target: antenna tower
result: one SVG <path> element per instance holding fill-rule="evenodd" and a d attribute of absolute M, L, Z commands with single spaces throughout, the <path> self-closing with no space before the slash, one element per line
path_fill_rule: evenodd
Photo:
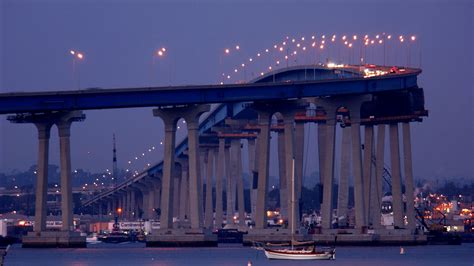
<path fill-rule="evenodd" d="M 117 175 L 118 169 L 117 164 L 116 147 L 116 141 L 115 134 L 113 134 L 113 172 L 114 188 L 117 187 Z"/>

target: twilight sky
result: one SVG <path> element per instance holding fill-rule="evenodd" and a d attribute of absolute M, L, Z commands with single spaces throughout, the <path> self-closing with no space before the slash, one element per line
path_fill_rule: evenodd
<path fill-rule="evenodd" d="M 220 71 L 228 71 L 250 55 L 290 36 L 373 34 L 385 32 L 395 34 L 415 34 L 421 46 L 423 72 L 419 77 L 419 85 L 425 89 L 426 107 L 431 113 L 422 123 L 413 124 L 412 131 L 414 170 L 415 177 L 426 178 L 461 176 L 474 179 L 474 125 L 473 86 L 474 82 L 473 31 L 474 4 L 470 0 L 422 1 L 241 1 L 217 1 L 47 0 L 0 0 L 0 92 L 9 92 L 77 89 L 77 82 L 73 79 L 70 49 L 81 50 L 86 59 L 77 66 L 81 88 L 99 87 L 104 88 L 178 84 L 216 84 Z M 117 134 L 119 167 L 125 168 L 128 161 L 146 154 L 132 164 L 138 169 L 161 158 L 160 142 L 163 136 L 162 120 L 152 117 L 151 108 L 86 111 L 87 119 L 83 122 L 74 124 L 72 132 L 72 167 L 98 171 L 111 167 L 112 133 Z M 37 133 L 33 125 L 10 124 L 4 116 L 0 116 L 0 172 L 9 172 L 15 169 L 24 170 L 37 162 Z M 59 164 L 57 129 L 53 127 L 50 148 L 50 163 Z M 223 48 L 241 45 L 241 50 L 236 54 L 220 59 Z M 152 53 L 160 47 L 167 47 L 166 57 L 157 59 L 152 68 Z M 316 149 L 311 142 L 308 146 L 309 163 L 313 159 Z M 315 164 L 308 163 L 308 171 L 315 170 Z M 158 148 L 148 152 L 153 145 Z"/>

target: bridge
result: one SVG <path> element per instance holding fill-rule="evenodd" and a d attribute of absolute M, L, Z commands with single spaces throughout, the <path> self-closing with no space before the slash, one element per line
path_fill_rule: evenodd
<path fill-rule="evenodd" d="M 282 230 L 278 233 L 267 227 L 267 211 L 270 134 L 272 130 L 277 131 L 282 215 L 291 224 L 299 225 L 299 214 L 288 210 L 297 210 L 297 201 L 290 200 L 292 193 L 298 199 L 301 194 L 304 148 L 304 123 L 318 123 L 319 170 L 324 184 L 322 210 L 322 233 L 313 237 L 318 241 L 330 240 L 336 232 L 334 220 L 341 224 L 345 223 L 348 215 L 348 196 L 349 176 L 354 176 L 355 225 L 350 236 L 340 236 L 346 240 L 363 239 L 368 241 L 399 236 L 396 241 L 419 241 L 421 237 L 415 234 L 416 225 L 412 193 L 405 193 L 407 207 L 404 211 L 402 197 L 402 182 L 408 191 L 413 191 L 413 178 L 411 156 L 410 122 L 419 121 L 428 114 L 424 107 L 424 92 L 416 83 L 421 69 L 367 65 L 308 65 L 287 68 L 265 74 L 250 83 L 222 85 L 111 89 L 95 89 L 72 91 L 0 94 L 0 114 L 12 114 L 7 119 L 14 123 L 34 123 L 38 129 L 39 147 L 36 203 L 35 232 L 24 239 L 24 247 L 52 242 L 52 234 L 46 231 L 46 195 L 49 135 L 52 125 L 57 124 L 60 138 L 62 213 L 62 232 L 52 245 L 67 246 L 83 245 L 83 240 L 72 232 L 71 179 L 69 138 L 71 123 L 86 119 L 81 110 L 154 106 L 153 115 L 162 118 L 165 125 L 164 160 L 109 190 L 101 193 L 84 203 L 84 207 L 93 206 L 102 214 L 123 210 L 122 217 L 133 220 L 138 218 L 138 210 L 142 210 L 144 219 L 157 219 L 156 209 L 160 209 L 160 228 L 147 237 L 147 246 L 188 245 L 217 245 L 215 236 L 211 230 L 223 228 L 224 208 L 227 223 L 232 223 L 236 201 L 240 228 L 246 228 L 243 187 L 241 146 L 244 139 L 248 147 L 252 189 L 251 196 L 251 216 L 255 222 L 255 228 L 248 230 L 247 241 L 266 241 L 277 236 L 282 240 L 295 233 L 301 240 L 303 236 L 299 231 Z M 380 213 L 386 128 L 388 124 L 389 134 L 394 220 L 394 229 L 388 231 L 380 223 Z M 334 172 L 336 132 L 336 124 L 342 125 L 341 173 L 339 180 L 337 215 L 333 216 L 332 185 L 336 179 Z M 188 129 L 188 137 L 176 145 L 176 122 L 183 117 Z M 216 201 L 203 190 L 204 183 L 207 191 L 216 191 Z M 401 165 L 400 138 L 403 143 L 403 179 Z M 223 206 L 223 188 L 227 191 L 227 206 Z M 364 129 L 364 146 L 361 140 L 360 127 Z M 367 228 L 375 230 L 376 234 L 367 234 Z M 210 103 L 219 103 L 212 111 Z M 399 135 L 399 124 L 402 128 L 402 139 Z"/>

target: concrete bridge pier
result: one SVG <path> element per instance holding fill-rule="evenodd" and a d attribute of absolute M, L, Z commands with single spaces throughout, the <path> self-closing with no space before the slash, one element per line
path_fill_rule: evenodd
<path fill-rule="evenodd" d="M 295 122 L 294 118 L 297 110 L 292 109 L 282 112 L 283 117 L 284 131 L 285 158 L 284 165 L 285 163 L 286 182 L 287 186 L 286 193 L 287 204 L 288 220 L 288 228 L 293 229 L 290 233 L 294 234 L 299 226 L 298 203 L 296 192 L 297 192 L 297 186 L 295 154 Z"/>
<path fill-rule="evenodd" d="M 267 225 L 266 209 L 268 198 L 269 155 L 270 145 L 270 131 L 271 119 L 273 112 L 265 108 L 265 106 L 256 106 L 258 114 L 258 122 L 260 129 L 260 131 L 257 138 L 258 146 L 259 161 L 258 166 L 258 180 L 257 197 L 255 219 L 255 229 L 265 229 Z"/>
<path fill-rule="evenodd" d="M 352 148 L 352 157 L 353 163 L 352 163 L 354 179 L 354 183 L 355 215 L 356 223 L 355 225 L 356 229 L 360 230 L 360 233 L 365 233 L 367 225 L 366 213 L 367 213 L 364 199 L 364 195 L 369 192 L 364 190 L 365 186 L 363 177 L 364 175 L 362 165 L 362 152 L 361 147 L 360 124 L 360 111 L 363 101 L 369 100 L 369 97 L 359 96 L 351 100 L 347 105 L 350 113 L 351 125 L 351 138 Z"/>
<path fill-rule="evenodd" d="M 189 215 L 189 213 L 186 207 L 189 205 L 189 191 L 188 187 L 189 187 L 188 161 L 187 157 L 180 157 L 175 160 L 181 165 L 181 175 L 179 185 L 179 198 L 178 217 L 180 225 L 179 227 L 189 227 L 187 222 Z"/>
<path fill-rule="evenodd" d="M 34 232 L 29 232 L 28 235 L 23 237 L 23 247 L 85 247 L 85 237 L 81 237 L 78 233 L 74 232 L 73 219 L 72 196 L 70 147 L 70 129 L 72 122 L 85 120 L 85 115 L 80 111 L 74 111 L 70 112 L 57 112 L 38 114 L 20 114 L 8 117 L 8 120 L 14 123 L 34 123 L 38 131 L 38 159 L 35 219 L 35 227 Z M 62 228 L 60 232 L 46 231 L 46 217 L 47 209 L 46 205 L 47 197 L 47 186 L 49 147 L 50 129 L 54 124 L 58 127 L 60 142 L 61 195 Z"/>
<path fill-rule="evenodd" d="M 175 166 L 173 176 L 173 183 L 174 181 L 173 188 L 173 198 L 172 219 L 177 218 L 179 218 L 179 211 L 181 203 L 180 200 L 181 199 L 180 194 L 180 187 L 182 180 L 182 172 L 183 172 L 181 164 L 177 161 L 175 161 Z"/>
<path fill-rule="evenodd" d="M 326 112 L 327 119 L 325 125 L 321 124 L 317 126 L 322 128 L 318 130 L 320 149 L 320 163 L 322 163 L 323 199 L 321 206 L 321 223 L 322 229 L 331 229 L 332 215 L 333 204 L 332 203 L 332 188 L 334 180 L 334 171 L 335 149 L 335 140 L 336 112 L 339 105 L 322 102 L 324 103 L 317 103 L 317 105 L 322 106 Z M 322 146 L 321 143 L 325 143 Z"/>
<path fill-rule="evenodd" d="M 226 183 L 226 225 L 230 225 L 234 224 L 234 219 L 233 219 L 235 211 L 235 184 L 234 177 L 233 177 L 230 165 L 231 165 L 230 152 L 230 147 L 226 147 L 225 149 L 224 156 L 225 163 Z"/>
<path fill-rule="evenodd" d="M 374 149 L 374 130 L 373 125 L 364 125 L 364 133 L 363 156 L 363 175 L 364 191 L 364 195 L 365 217 L 368 226 L 372 226 L 373 222 L 371 214 L 372 210 L 370 207 L 370 200 L 374 195 L 371 194 L 371 185 L 373 181 L 374 177 L 372 176 L 373 170 L 372 172 L 373 166 L 372 161 Z"/>
<path fill-rule="evenodd" d="M 300 204 L 302 207 L 302 198 L 303 176 L 304 172 L 303 170 L 304 164 L 305 130 L 305 123 L 295 121 L 294 143 L 295 163 L 295 200 L 296 200 L 295 204 L 296 215 L 295 219 L 297 226 L 301 223 L 300 219 L 301 217 L 300 208 Z"/>
<path fill-rule="evenodd" d="M 402 122 L 403 145 L 404 161 L 405 185 L 405 194 L 407 203 L 406 206 L 406 214 L 408 223 L 407 228 L 413 231 L 416 229 L 416 220 L 414 208 L 414 185 L 412 164 L 411 143 L 411 137 L 410 126 L 409 122 Z"/>
<path fill-rule="evenodd" d="M 133 189 L 137 192 L 139 192 L 135 194 L 138 194 L 136 204 L 134 209 L 135 215 L 136 213 L 135 218 L 149 219 L 149 211 L 148 213 L 149 205 L 149 187 L 144 183 L 136 183 L 134 184 L 133 185 Z"/>
<path fill-rule="evenodd" d="M 351 125 L 350 131 L 351 137 L 351 143 L 352 167 L 354 178 L 354 190 L 355 204 L 356 228 L 360 231 L 366 227 L 366 215 L 364 200 L 364 186 L 363 177 L 360 130 L 360 110 L 361 104 L 365 101 L 370 100 L 368 96 L 355 96 L 350 98 L 346 97 L 340 97 L 324 99 L 316 99 L 316 105 L 320 106 L 326 111 L 327 117 L 325 129 L 326 140 L 323 146 L 324 155 L 320 153 L 320 162 L 322 161 L 324 165 L 323 178 L 323 201 L 321 209 L 322 221 L 321 225 L 325 232 L 331 232 L 333 219 L 332 215 L 333 211 L 332 194 L 334 178 L 335 146 L 335 140 L 336 112 L 341 107 L 345 107 L 350 111 Z"/>
<path fill-rule="evenodd" d="M 216 201 L 215 222 L 215 226 L 218 230 L 222 228 L 223 220 L 223 181 L 225 166 L 225 138 L 219 138 L 219 146 L 217 155 L 216 166 Z"/>
<path fill-rule="evenodd" d="M 371 206 L 370 204 L 374 230 L 375 229 L 382 229 L 381 218 L 381 201 L 383 196 L 383 192 L 382 188 L 384 167 L 385 149 L 385 132 L 386 124 L 378 124 L 377 127 L 377 139 L 375 157 L 375 181 L 372 187 Z"/>
<path fill-rule="evenodd" d="M 255 220 L 257 189 L 256 185 L 255 187 L 257 176 L 258 176 L 256 168 L 257 163 L 256 162 L 256 158 L 258 157 L 256 153 L 256 140 L 254 139 L 248 139 L 248 150 L 249 168 L 249 172 L 251 176 L 250 183 L 250 193 L 251 213 L 251 217 L 253 221 Z"/>
<path fill-rule="evenodd" d="M 391 169 L 392 181 L 391 179 L 392 189 L 392 203 L 393 211 L 394 227 L 397 228 L 405 228 L 404 221 L 404 216 L 402 196 L 402 183 L 400 169 L 401 169 L 400 162 L 399 139 L 398 127 L 398 123 L 393 123 L 389 125 L 390 141 L 390 151 Z"/>
<path fill-rule="evenodd" d="M 38 131 L 38 139 L 39 143 L 38 152 L 37 175 L 36 188 L 35 220 L 35 224 L 34 231 L 39 235 L 44 231 L 46 231 L 47 201 L 48 170 L 49 160 L 49 145 L 50 131 L 52 123 L 34 123 Z"/>
<path fill-rule="evenodd" d="M 351 131 L 349 127 L 346 127 L 342 129 L 341 159 L 339 182 L 338 191 L 337 208 L 338 226 L 343 227 L 348 225 L 348 209 L 349 187 L 350 165 L 351 155 L 350 151 L 351 143 Z"/>
<path fill-rule="evenodd" d="M 206 171 L 206 189 L 205 210 L 205 214 L 204 227 L 208 229 L 212 229 L 214 227 L 213 224 L 213 214 L 214 216 L 213 199 L 212 195 L 213 193 L 213 188 L 214 166 L 214 149 L 212 148 L 208 148 L 207 152 Z"/>
<path fill-rule="evenodd" d="M 106 202 L 106 215 L 108 216 L 112 211 L 112 199 L 108 199 Z"/>
<path fill-rule="evenodd" d="M 277 137 L 278 143 L 277 147 L 278 157 L 278 162 L 280 194 L 280 215 L 283 220 L 288 220 L 289 215 L 288 210 L 289 205 L 288 188 L 287 172 L 286 155 L 286 147 L 285 142 L 286 138 L 285 136 L 286 132 L 283 130 L 277 133 Z M 283 118 L 280 114 L 280 119 L 278 119 L 278 124 L 284 124 Z"/>
<path fill-rule="evenodd" d="M 205 112 L 210 110 L 210 105 L 191 105 L 169 108 L 154 109 L 153 114 L 160 117 L 164 121 L 165 127 L 165 147 L 163 166 L 161 188 L 162 186 L 160 230 L 153 230 L 151 234 L 147 236 L 146 242 L 147 247 L 156 246 L 160 247 L 181 246 L 217 246 L 217 236 L 212 234 L 210 230 L 203 230 L 202 211 L 202 198 L 199 192 L 201 186 L 199 158 L 199 117 Z M 175 143 L 176 123 L 180 118 L 184 118 L 188 129 L 189 184 L 190 219 L 191 229 L 173 229 L 172 218 L 172 198 L 173 185 L 172 180 L 175 155 Z"/>
<path fill-rule="evenodd" d="M 230 155 L 230 167 L 231 171 L 232 179 L 235 180 L 237 191 L 236 197 L 232 197 L 237 199 L 237 203 L 239 224 L 240 227 L 246 226 L 245 223 L 245 217 L 244 194 L 243 184 L 242 169 L 241 146 L 241 140 L 235 138 L 231 140 Z"/>

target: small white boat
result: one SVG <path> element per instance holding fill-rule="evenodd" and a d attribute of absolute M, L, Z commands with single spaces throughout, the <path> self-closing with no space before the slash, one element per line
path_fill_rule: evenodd
<path fill-rule="evenodd" d="M 275 259 L 298 260 L 335 260 L 335 249 L 318 251 L 313 248 L 307 249 L 291 249 L 287 248 L 283 249 L 272 249 L 264 248 L 265 254 L 268 259 Z"/>

